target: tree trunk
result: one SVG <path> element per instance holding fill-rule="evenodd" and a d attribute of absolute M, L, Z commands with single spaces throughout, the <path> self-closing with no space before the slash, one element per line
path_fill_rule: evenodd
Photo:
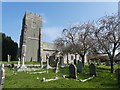
<path fill-rule="evenodd" d="M 84 68 L 84 56 L 80 56 L 82 57 L 82 62 Z"/>
<path fill-rule="evenodd" d="M 111 61 L 111 73 L 114 73 L 114 70 L 113 59 L 109 60 Z"/>

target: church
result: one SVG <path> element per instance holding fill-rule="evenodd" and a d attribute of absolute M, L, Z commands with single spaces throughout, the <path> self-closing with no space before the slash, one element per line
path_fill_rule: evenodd
<path fill-rule="evenodd" d="M 36 61 L 40 62 L 42 60 L 44 63 L 46 60 L 46 55 L 53 56 L 54 58 L 56 50 L 54 45 L 53 43 L 43 42 L 42 39 L 42 17 L 40 15 L 33 13 L 29 12 L 25 12 L 25 14 L 23 18 L 22 24 L 22 28 L 20 37 L 20 41 L 19 45 L 20 45 L 19 49 L 20 47 L 19 56 L 21 60 L 23 53 L 22 55 L 23 51 L 25 55 L 24 57 L 25 61 Z M 69 59 L 69 63 L 73 62 L 74 59 L 79 60 L 81 57 L 78 55 L 70 54 L 65 55 L 63 56 L 64 60 L 64 62 L 66 62 L 67 63 Z M 25 48 L 23 47 L 25 44 Z"/>

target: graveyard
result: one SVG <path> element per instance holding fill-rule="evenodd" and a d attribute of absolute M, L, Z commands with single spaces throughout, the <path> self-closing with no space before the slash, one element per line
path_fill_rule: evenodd
<path fill-rule="evenodd" d="M 120 88 L 120 32 L 119 27 L 120 22 L 119 21 L 120 13 L 116 14 L 113 14 L 109 16 L 105 15 L 105 16 L 100 18 L 94 22 L 89 20 L 85 22 L 81 23 L 75 23 L 75 25 L 71 25 L 62 29 L 60 37 L 56 38 L 51 42 L 49 38 L 56 34 L 51 31 L 45 34 L 41 32 L 45 30 L 43 25 L 45 24 L 44 15 L 43 16 L 36 13 L 25 11 L 22 21 L 22 27 L 20 36 L 19 40 L 19 44 L 12 41 L 11 37 L 6 36 L 5 34 L 1 34 L 2 36 L 2 60 L 0 63 L 0 89 L 15 88 L 42 88 Z M 47 36 L 50 32 L 52 33 L 48 39 L 48 41 L 44 41 L 42 36 Z M 57 16 L 57 12 L 54 14 Z M 56 20 L 57 22 L 61 20 Z M 49 31 L 49 27 L 48 29 L 47 31 Z M 61 32 L 55 33 L 57 34 Z M 18 13 L 17 16 L 18 19 Z M 60 22 L 63 23 L 63 21 Z M 120 1 L 119 4 L 120 6 Z M 60 19 L 63 20 L 65 19 Z M 50 20 L 53 21 L 55 20 Z"/>
<path fill-rule="evenodd" d="M 89 66 L 86 62 L 85 66 L 79 74 L 77 70 L 77 77 L 76 79 L 72 78 L 69 77 L 70 72 L 69 71 L 69 66 L 64 67 L 59 67 L 59 72 L 56 73 L 54 69 L 48 69 L 44 68 L 40 70 L 33 71 L 29 71 L 19 72 L 14 68 L 5 67 L 5 73 L 4 88 L 118 88 L 117 78 L 116 73 L 112 74 L 110 72 L 110 66 L 102 65 L 96 66 L 96 77 L 94 77 L 91 79 L 84 82 L 84 80 L 90 77 Z M 118 67 L 117 64 L 116 66 L 115 64 L 115 71 Z M 43 81 L 43 78 L 47 79 L 45 80 L 47 81 Z M 57 77 L 59 79 L 54 79 Z M 39 73 L 39 72 L 43 72 L 44 73 Z M 12 63 L 14 62 L 10 62 L 8 63 Z M 46 71 L 47 70 L 49 71 Z"/>

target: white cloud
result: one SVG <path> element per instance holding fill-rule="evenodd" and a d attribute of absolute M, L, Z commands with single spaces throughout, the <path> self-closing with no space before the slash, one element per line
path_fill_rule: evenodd
<path fill-rule="evenodd" d="M 62 27 L 46 27 L 48 28 L 43 28 L 42 31 L 42 40 L 46 42 L 52 42 L 58 37 L 60 37 L 63 29 Z"/>

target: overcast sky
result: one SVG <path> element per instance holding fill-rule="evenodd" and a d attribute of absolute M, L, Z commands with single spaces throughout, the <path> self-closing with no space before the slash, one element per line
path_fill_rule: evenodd
<path fill-rule="evenodd" d="M 3 2 L 2 5 L 2 32 L 6 33 L 6 35 L 11 36 L 14 41 L 19 42 L 20 32 L 21 34 L 22 23 L 22 19 L 25 12 L 26 11 L 36 13 L 42 16 L 43 20 L 42 25 L 42 40 L 46 42 L 51 42 L 62 34 L 61 33 L 62 30 L 70 25 L 81 23 L 85 22 L 89 20 L 96 20 L 104 16 L 105 15 L 110 15 L 113 13 L 117 13 L 118 11 L 118 3 L 116 2 L 79 2 L 61 2 L 57 3 L 53 2 L 25 2 Z"/>

